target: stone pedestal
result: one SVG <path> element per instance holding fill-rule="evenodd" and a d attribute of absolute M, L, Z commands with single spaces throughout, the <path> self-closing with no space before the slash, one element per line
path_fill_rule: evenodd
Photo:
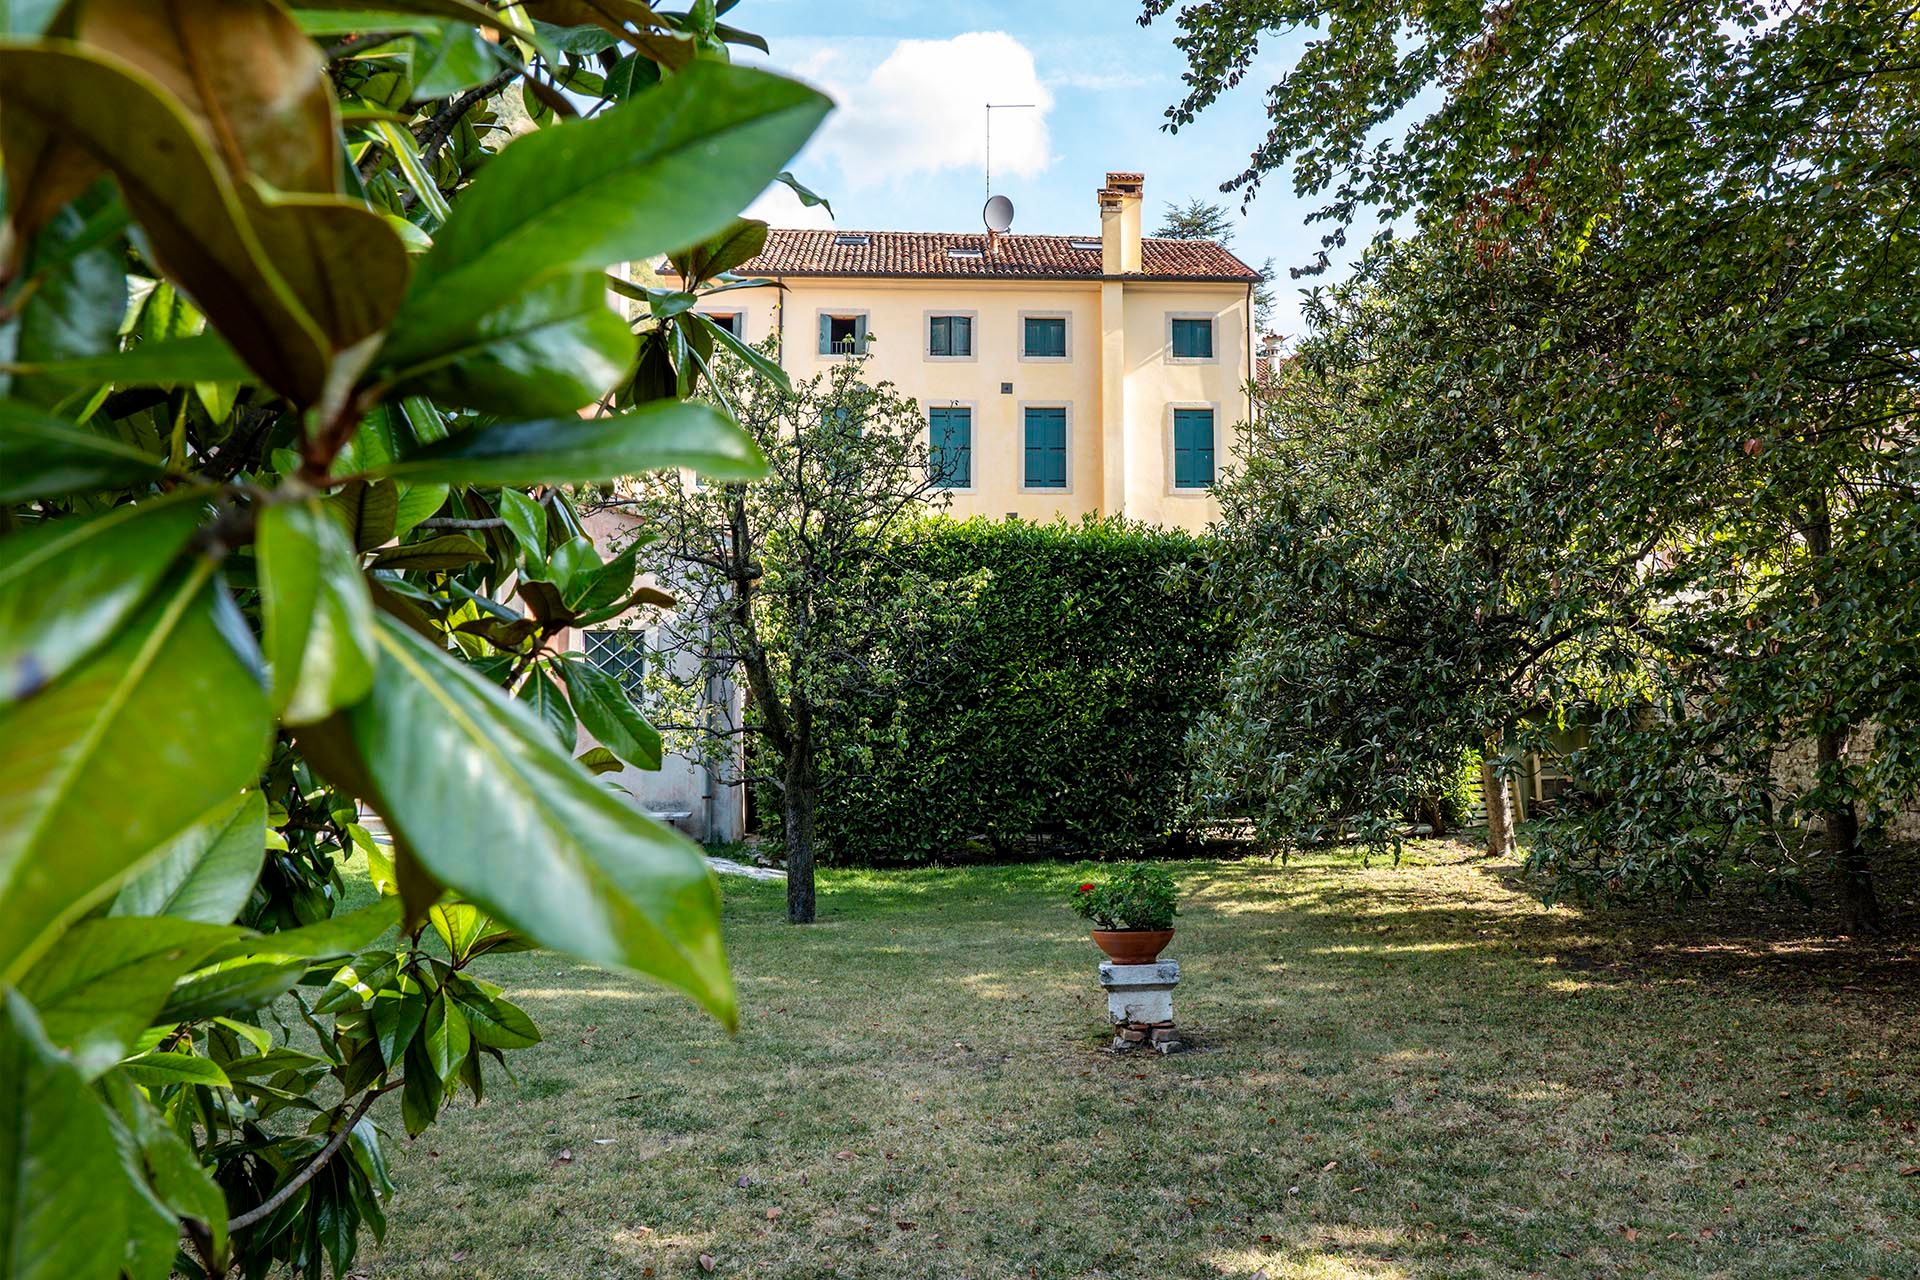
<path fill-rule="evenodd" d="M 1151 1048 L 1163 1054 L 1174 1052 L 1184 1047 L 1174 1026 L 1171 993 L 1179 981 L 1179 967 L 1176 961 L 1163 960 L 1143 965 L 1120 965 L 1107 961 L 1099 964 L 1100 981 L 1108 996 L 1109 1017 L 1117 1030 L 1113 1046 L 1117 1051 Z"/>

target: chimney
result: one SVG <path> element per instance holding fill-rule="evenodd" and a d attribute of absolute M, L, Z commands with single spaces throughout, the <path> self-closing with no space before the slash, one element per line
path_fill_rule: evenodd
<path fill-rule="evenodd" d="M 1141 217 L 1145 177 L 1141 173 L 1109 172 L 1105 176 L 1105 185 L 1096 193 L 1100 210 L 1103 259 L 1103 272 L 1110 275 L 1141 272 L 1142 266 L 1141 241 Z"/>

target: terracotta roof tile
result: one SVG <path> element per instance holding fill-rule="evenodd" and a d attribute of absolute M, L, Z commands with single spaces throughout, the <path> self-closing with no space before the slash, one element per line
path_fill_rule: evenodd
<path fill-rule="evenodd" d="M 1102 254 L 1098 246 L 1099 235 L 1081 237 L 1012 234 L 996 237 L 992 254 L 985 253 L 987 238 L 983 233 L 953 233 L 772 229 L 764 252 L 736 269 L 738 274 L 756 276 L 951 277 L 1101 279 Z M 1141 278 L 1187 279 L 1239 283 L 1257 280 L 1257 273 L 1214 241 L 1143 238 Z"/>

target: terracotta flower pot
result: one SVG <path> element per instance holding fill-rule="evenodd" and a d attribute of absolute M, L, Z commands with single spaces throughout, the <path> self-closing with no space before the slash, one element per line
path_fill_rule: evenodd
<path fill-rule="evenodd" d="M 1153 963 L 1174 936 L 1174 929 L 1152 930 L 1137 929 L 1121 930 L 1092 929 L 1091 935 L 1094 942 L 1115 964 L 1132 965 Z"/>

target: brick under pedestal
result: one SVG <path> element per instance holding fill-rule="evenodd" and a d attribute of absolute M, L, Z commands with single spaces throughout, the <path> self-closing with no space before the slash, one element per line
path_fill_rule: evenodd
<path fill-rule="evenodd" d="M 1099 966 L 1100 981 L 1108 996 L 1109 1015 L 1116 1031 L 1113 1047 L 1120 1051 L 1149 1048 L 1165 1054 L 1184 1047 L 1173 1022 L 1171 993 L 1179 981 L 1179 967 L 1176 961 L 1163 960 L 1143 965 L 1118 965 L 1108 961 Z"/>

